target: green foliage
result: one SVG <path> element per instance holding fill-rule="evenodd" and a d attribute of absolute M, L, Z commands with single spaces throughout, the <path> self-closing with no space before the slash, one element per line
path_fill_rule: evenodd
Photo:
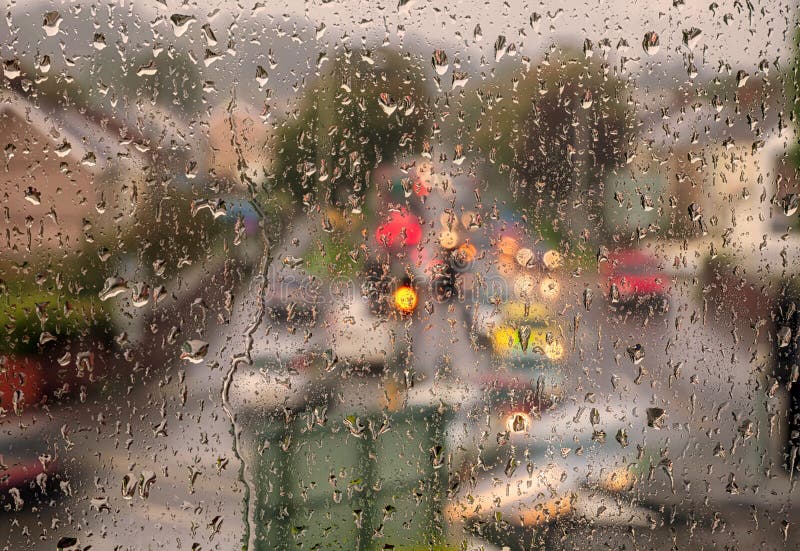
<path fill-rule="evenodd" d="M 368 63 L 360 54 L 346 52 L 335 60 L 331 69 L 309 88 L 300 100 L 298 108 L 278 131 L 275 163 L 273 172 L 275 180 L 282 183 L 281 189 L 289 190 L 292 200 L 304 199 L 307 204 L 345 206 L 360 202 L 367 190 L 370 171 L 382 162 L 391 162 L 418 153 L 430 132 L 430 117 L 428 113 L 428 98 L 423 70 L 405 57 L 388 49 L 374 52 Z"/>
<path fill-rule="evenodd" d="M 510 174 L 510 191 L 523 197 L 543 197 L 550 202 L 564 200 L 575 190 L 592 181 L 602 180 L 609 172 L 622 164 L 633 147 L 633 112 L 629 105 L 625 82 L 607 75 L 607 69 L 598 62 L 584 59 L 583 54 L 568 52 L 556 59 L 551 59 L 524 73 L 507 75 L 497 81 L 494 88 L 487 88 L 480 98 L 480 127 L 475 140 L 499 174 Z M 507 90 L 513 90 L 510 97 L 506 97 Z"/>
<path fill-rule="evenodd" d="M 48 332 L 58 340 L 64 340 L 88 333 L 94 329 L 102 329 L 108 325 L 109 319 L 102 305 L 85 295 L 81 296 L 76 299 L 67 299 L 61 294 L 57 292 L 28 287 L 22 284 L 7 287 L 0 298 L 0 352 L 31 354 L 39 352 L 39 337 L 42 332 Z"/>

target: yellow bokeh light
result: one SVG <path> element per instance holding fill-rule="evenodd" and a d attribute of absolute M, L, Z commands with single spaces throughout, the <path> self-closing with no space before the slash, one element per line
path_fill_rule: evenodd
<path fill-rule="evenodd" d="M 548 344 L 545 344 L 543 348 L 545 355 L 548 359 L 553 360 L 558 360 L 563 358 L 565 354 L 565 350 L 563 345 L 560 342 L 556 341 Z"/>
<path fill-rule="evenodd" d="M 557 298 L 560 294 L 560 284 L 557 280 L 553 278 L 547 277 L 542 280 L 539 287 L 540 293 L 543 298 L 549 300 L 553 300 Z"/>
<path fill-rule="evenodd" d="M 506 429 L 510 432 L 522 432 L 527 431 L 531 421 L 530 416 L 525 412 L 516 412 L 509 415 L 506 419 Z"/>
<path fill-rule="evenodd" d="M 418 298 L 416 291 L 411 286 L 401 286 L 394 292 L 394 301 L 395 305 L 399 311 L 405 314 L 412 313 L 415 309 L 417 304 Z"/>
<path fill-rule="evenodd" d="M 558 251 L 554 250 L 549 250 L 544 254 L 542 259 L 543 263 L 547 269 L 555 269 L 561 267 L 563 264 L 563 257 Z"/>
<path fill-rule="evenodd" d="M 513 257 L 516 253 L 519 247 L 519 245 L 516 239 L 512 237 L 508 236 L 504 236 L 499 240 L 498 247 L 502 255 L 507 255 Z"/>
<path fill-rule="evenodd" d="M 613 470 L 611 473 L 604 476 L 599 485 L 606 490 L 614 492 L 621 492 L 629 489 L 635 484 L 635 475 L 626 468 L 619 468 Z"/>

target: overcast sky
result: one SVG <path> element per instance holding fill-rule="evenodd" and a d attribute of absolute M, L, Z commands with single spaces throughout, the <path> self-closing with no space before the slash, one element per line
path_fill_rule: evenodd
<path fill-rule="evenodd" d="M 75 8 L 72 2 L 4 2 L 13 22 L 19 29 L 12 43 L 6 17 L 0 25 L 3 58 L 46 49 L 48 42 L 62 42 L 65 50 L 86 49 L 92 36 L 84 32 L 69 34 L 77 22 L 97 21 L 101 26 L 125 21 L 130 38 L 128 49 L 135 50 L 137 40 L 155 39 L 165 44 L 206 46 L 201 38 L 201 25 L 208 23 L 218 38 L 217 50 L 224 50 L 230 35 L 264 52 L 271 47 L 279 66 L 285 57 L 290 60 L 276 70 L 288 69 L 304 51 L 317 53 L 338 44 L 345 34 L 357 45 L 364 37 L 372 47 L 386 39 L 416 52 L 444 48 L 452 60 L 457 57 L 473 68 L 483 55 L 489 61 L 485 69 L 519 62 L 521 55 L 495 63 L 493 45 L 498 35 L 504 35 L 509 43 L 514 43 L 522 53 L 536 59 L 552 42 L 580 46 L 586 37 L 596 43 L 607 37 L 615 47 L 621 38 L 630 44 L 627 58 L 643 58 L 639 65 L 635 61 L 627 67 L 635 73 L 659 72 L 659 66 L 680 66 L 689 50 L 682 42 L 683 31 L 694 27 L 703 31 L 694 48 L 695 63 L 702 74 L 716 69 L 720 62 L 729 63 L 733 70 L 755 71 L 760 60 L 787 62 L 791 35 L 797 19 L 795 2 L 787 0 L 686 0 L 683 6 L 673 5 L 681 0 L 630 1 L 622 0 L 531 2 L 525 0 L 441 2 L 413 0 L 401 8 L 394 2 L 354 0 L 300 2 L 245 1 L 235 5 L 228 1 L 186 2 L 146 0 L 132 2 L 121 0 L 109 11 L 108 2 L 98 3 L 99 10 L 93 15 L 87 2 L 79 15 L 68 13 Z M 47 38 L 41 26 L 43 12 L 56 9 L 64 15 L 63 33 Z M 168 17 L 175 13 L 195 15 L 197 19 L 182 37 L 175 37 Z M 649 57 L 641 48 L 645 32 L 659 33 L 661 45 L 658 53 Z M 533 12 L 542 16 L 535 30 L 529 23 Z M 295 29 L 303 44 L 287 42 Z M 274 33 L 278 26 L 288 35 L 280 42 Z M 475 41 L 474 30 L 479 23 L 484 39 Z M 314 30 L 325 24 L 325 32 L 318 41 Z M 207 72 L 221 71 L 222 62 Z"/>

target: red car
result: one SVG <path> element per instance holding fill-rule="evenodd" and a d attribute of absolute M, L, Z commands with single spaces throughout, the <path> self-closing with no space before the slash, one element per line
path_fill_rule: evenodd
<path fill-rule="evenodd" d="M 601 273 L 606 280 L 609 299 L 611 303 L 619 303 L 627 305 L 643 305 L 655 303 L 662 306 L 667 306 L 670 288 L 670 280 L 668 275 L 663 272 L 655 258 L 644 251 L 636 250 L 626 250 L 609 254 L 607 262 L 601 263 Z"/>

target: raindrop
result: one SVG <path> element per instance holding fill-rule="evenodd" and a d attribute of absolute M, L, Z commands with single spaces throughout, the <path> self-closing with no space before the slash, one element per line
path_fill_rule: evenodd
<path fill-rule="evenodd" d="M 586 59 L 590 59 L 593 55 L 594 47 L 592 41 L 588 39 L 588 38 L 584 40 L 583 48 L 583 52 Z"/>
<path fill-rule="evenodd" d="M 217 44 L 217 40 L 212 28 L 207 22 L 201 28 L 207 44 L 210 48 Z"/>
<path fill-rule="evenodd" d="M 447 71 L 449 67 L 448 58 L 444 50 L 438 49 L 434 51 L 432 58 L 432 63 L 436 73 L 440 76 L 444 75 Z"/>
<path fill-rule="evenodd" d="M 148 470 L 142 470 L 139 480 L 139 494 L 141 498 L 146 499 L 149 497 L 150 491 L 152 487 L 156 480 L 156 476 L 155 472 Z"/>
<path fill-rule="evenodd" d="M 451 88 L 454 90 L 460 87 L 464 87 L 467 83 L 469 79 L 468 73 L 460 71 L 454 71 L 452 75 L 452 79 Z"/>
<path fill-rule="evenodd" d="M 25 191 L 24 196 L 27 201 L 32 204 L 37 206 L 41 204 L 41 193 L 36 189 L 32 187 L 28 187 Z"/>
<path fill-rule="evenodd" d="M 107 47 L 105 36 L 101 33 L 95 33 L 93 40 L 93 45 L 96 50 L 101 51 Z"/>
<path fill-rule="evenodd" d="M 591 308 L 593 297 L 593 291 L 589 288 L 585 288 L 583 294 L 583 303 L 584 307 L 588 312 Z"/>
<path fill-rule="evenodd" d="M 651 408 L 647 408 L 647 425 L 650 427 L 659 429 L 663 428 L 666 420 L 666 414 L 664 409 L 656 407 Z"/>
<path fill-rule="evenodd" d="M 621 427 L 616 434 L 616 440 L 623 448 L 628 446 L 628 438 L 627 431 Z"/>
<path fill-rule="evenodd" d="M 527 426 L 527 420 L 524 414 L 519 413 L 514 415 L 511 425 L 513 432 L 522 432 L 526 430 Z"/>
<path fill-rule="evenodd" d="M 293 269 L 298 267 L 302 265 L 304 261 L 302 258 L 291 256 L 286 256 L 283 260 L 283 264 Z"/>
<path fill-rule="evenodd" d="M 117 276 L 113 276 L 106 279 L 103 287 L 99 294 L 99 297 L 101 301 L 107 300 L 123 293 L 128 290 L 127 282 L 123 279 Z"/>
<path fill-rule="evenodd" d="M 533 30 L 537 32 L 539 31 L 540 22 L 542 18 L 542 16 L 534 11 L 529 18 L 529 23 Z"/>
<path fill-rule="evenodd" d="M 49 11 L 44 14 L 43 22 L 42 25 L 46 35 L 51 37 L 56 35 L 59 31 L 60 25 L 63 20 L 59 12 L 55 11 Z"/>
<path fill-rule="evenodd" d="M 122 481 L 121 490 L 122 496 L 125 500 L 129 500 L 133 499 L 136 489 L 137 484 L 134 478 L 135 475 L 133 473 L 129 473 L 124 475 Z"/>
<path fill-rule="evenodd" d="M 131 301 L 132 305 L 136 307 L 142 307 L 146 305 L 149 301 L 150 297 L 150 287 L 145 283 L 141 282 L 133 285 L 131 290 L 132 294 Z"/>
<path fill-rule="evenodd" d="M 22 73 L 20 64 L 18 60 L 7 60 L 3 62 L 3 72 L 6 77 L 11 80 L 18 78 Z"/>
<path fill-rule="evenodd" d="M 256 77 L 255 77 L 259 87 L 263 88 L 267 84 L 268 80 L 268 74 L 266 70 L 260 65 L 258 65 L 256 71 Z"/>
<path fill-rule="evenodd" d="M 520 343 L 523 352 L 527 351 L 531 334 L 531 328 L 526 325 L 521 325 L 518 329 L 518 336 Z"/>
<path fill-rule="evenodd" d="M 519 463 L 512 455 L 508 461 L 504 470 L 504 472 L 508 478 L 512 477 Z"/>
<path fill-rule="evenodd" d="M 206 49 L 204 55 L 203 64 L 204 62 L 205 67 L 209 67 L 214 63 L 222 58 L 222 55 L 209 49 Z"/>
<path fill-rule="evenodd" d="M 736 77 L 737 87 L 740 88 L 744 86 L 749 78 L 749 74 L 743 70 L 739 70 L 736 75 Z"/>
<path fill-rule="evenodd" d="M 195 21 L 195 17 L 191 15 L 173 14 L 170 18 L 175 36 L 178 37 L 182 36 L 188 29 L 192 22 Z"/>
<path fill-rule="evenodd" d="M 584 109 L 588 109 L 592 106 L 593 102 L 592 92 L 590 90 L 586 90 L 583 94 L 581 101 L 581 107 Z"/>
<path fill-rule="evenodd" d="M 691 27 L 693 28 L 683 30 L 683 43 L 691 50 L 693 50 L 697 44 L 702 31 L 695 27 Z"/>
<path fill-rule="evenodd" d="M 62 536 L 58 541 L 55 548 L 59 551 L 78 551 L 79 542 L 77 538 L 69 536 Z"/>
<path fill-rule="evenodd" d="M 691 203 L 688 208 L 688 213 L 691 220 L 695 222 L 699 221 L 701 219 L 703 210 L 697 203 Z"/>
<path fill-rule="evenodd" d="M 627 350 L 628 355 L 631 360 L 635 365 L 641 363 L 645 356 L 645 351 L 642 345 L 637 343 L 637 344 L 628 347 Z"/>
<path fill-rule="evenodd" d="M 645 34 L 642 44 L 645 52 L 649 55 L 653 55 L 657 54 L 660 48 L 660 43 L 659 36 L 655 31 L 650 31 Z"/>
<path fill-rule="evenodd" d="M 397 108 L 397 104 L 395 101 L 388 93 L 385 92 L 380 94 L 379 99 L 379 104 L 386 115 L 390 116 L 394 113 Z"/>
<path fill-rule="evenodd" d="M 39 70 L 43 73 L 48 73 L 51 67 L 51 60 L 49 55 L 42 55 L 38 62 L 38 66 Z"/>
<path fill-rule="evenodd" d="M 790 327 L 786 326 L 782 326 L 777 332 L 779 347 L 782 348 L 789 346 L 791 342 L 792 332 Z"/>
<path fill-rule="evenodd" d="M 157 68 L 153 59 L 148 64 L 140 66 L 137 72 L 137 76 L 151 76 L 157 74 Z"/>
<path fill-rule="evenodd" d="M 793 193 L 789 193 L 784 196 L 781 201 L 781 205 L 784 213 L 787 216 L 791 216 L 798 210 L 798 206 L 800 206 L 800 196 Z"/>
<path fill-rule="evenodd" d="M 494 44 L 495 60 L 498 63 L 506 53 L 507 51 L 506 37 L 503 35 L 499 35 Z"/>
<path fill-rule="evenodd" d="M 61 158 L 68 156 L 72 150 L 72 147 L 70 143 L 66 141 L 61 142 L 54 150 L 57 156 Z"/>
<path fill-rule="evenodd" d="M 180 359 L 185 359 L 192 363 L 198 364 L 202 362 L 208 351 L 209 345 L 207 342 L 200 340 L 188 340 L 183 344 Z"/>

